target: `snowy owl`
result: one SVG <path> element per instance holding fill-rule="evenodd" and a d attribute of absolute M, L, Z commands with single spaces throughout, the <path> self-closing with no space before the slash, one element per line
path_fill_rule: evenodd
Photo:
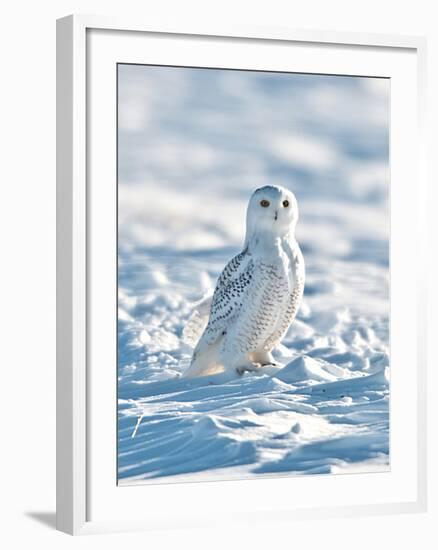
<path fill-rule="evenodd" d="M 208 322 L 194 350 L 191 363 L 183 376 L 190 377 L 202 376 L 235 369 L 239 374 L 269 365 L 276 365 L 271 352 L 280 342 L 295 317 L 303 295 L 305 274 L 304 261 L 300 248 L 295 238 L 295 229 L 298 219 L 298 206 L 294 193 L 282 187 L 269 185 L 258 189 L 252 194 L 247 208 L 246 225 L 246 235 L 243 250 L 229 261 L 223 270 L 217 282 L 214 293 L 208 304 Z"/>

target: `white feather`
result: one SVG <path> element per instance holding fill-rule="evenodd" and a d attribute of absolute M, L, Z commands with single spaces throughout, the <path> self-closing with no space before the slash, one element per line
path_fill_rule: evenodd
<path fill-rule="evenodd" d="M 182 339 L 184 343 L 193 348 L 194 348 L 202 335 L 208 323 L 211 305 L 213 297 L 213 293 L 211 292 L 205 296 L 198 302 L 193 305 L 193 310 L 187 322 L 184 327 L 182 335 Z"/>

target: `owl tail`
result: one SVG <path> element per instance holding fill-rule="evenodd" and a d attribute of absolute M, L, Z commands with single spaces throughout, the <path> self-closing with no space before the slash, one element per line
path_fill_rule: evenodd
<path fill-rule="evenodd" d="M 201 300 L 193 305 L 192 313 L 184 327 L 182 336 L 183 342 L 193 348 L 196 346 L 202 335 L 207 325 L 209 317 L 213 294 L 210 292 L 205 295 Z"/>

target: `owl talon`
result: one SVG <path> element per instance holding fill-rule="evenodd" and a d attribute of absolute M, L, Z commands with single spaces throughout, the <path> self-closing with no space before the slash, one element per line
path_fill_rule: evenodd
<path fill-rule="evenodd" d="M 255 363 L 251 365 L 246 365 L 239 367 L 236 368 L 236 372 L 241 376 L 246 372 L 253 372 L 257 370 L 262 367 L 262 365 L 258 363 Z"/>

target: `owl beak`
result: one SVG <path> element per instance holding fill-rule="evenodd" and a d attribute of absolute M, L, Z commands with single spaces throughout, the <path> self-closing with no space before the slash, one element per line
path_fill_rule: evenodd
<path fill-rule="evenodd" d="M 275 220 L 276 221 L 278 217 L 278 211 L 275 211 L 274 221 Z"/>

